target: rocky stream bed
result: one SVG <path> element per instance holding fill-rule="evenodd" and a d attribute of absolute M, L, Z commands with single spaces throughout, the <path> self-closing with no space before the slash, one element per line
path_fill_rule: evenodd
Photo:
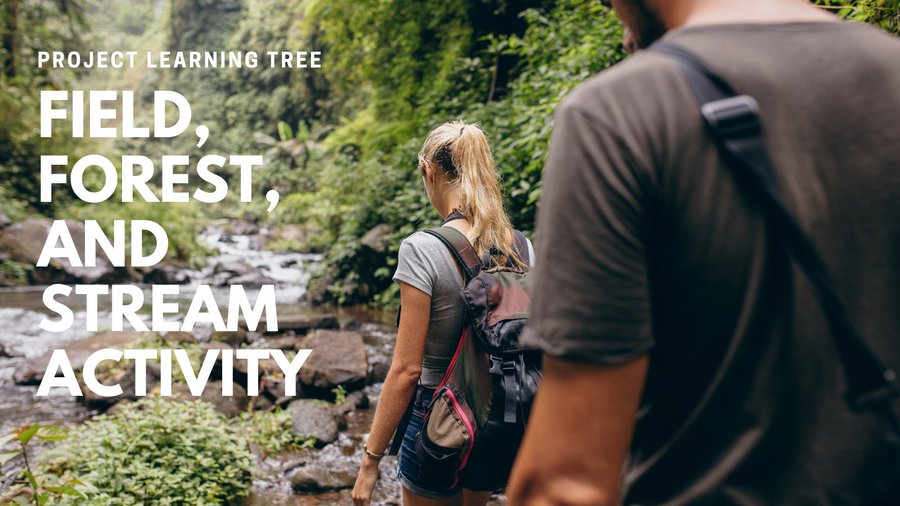
<path fill-rule="evenodd" d="M 39 282 L 133 282 L 148 288 L 152 283 L 179 283 L 186 298 L 199 283 L 213 285 L 219 305 L 226 304 L 229 285 L 242 283 L 250 293 L 261 285 L 275 283 L 278 302 L 279 330 L 271 333 L 246 331 L 219 333 L 203 327 L 190 332 L 170 332 L 162 336 L 168 347 L 199 346 L 200 350 L 250 348 L 280 349 L 289 352 L 302 348 L 314 350 L 299 373 L 299 395 L 285 398 L 283 380 L 272 364 L 261 363 L 260 396 L 249 398 L 241 385 L 248 372 L 235 363 L 234 397 L 221 397 L 221 368 L 215 368 L 202 397 L 192 397 L 184 385 L 176 385 L 175 393 L 183 398 L 210 402 L 222 413 L 232 418 L 243 411 L 273 409 L 276 405 L 291 414 L 292 432 L 297 438 L 315 438 L 317 445 L 308 449 L 293 448 L 271 455 L 253 447 L 259 470 L 254 476 L 251 494 L 244 505 L 350 505 L 349 490 L 354 482 L 361 455 L 361 444 L 367 432 L 389 364 L 395 336 L 393 314 L 356 308 L 311 307 L 302 303 L 311 266 L 321 259 L 315 254 L 266 251 L 266 230 L 241 222 L 208 228 L 202 237 L 216 253 L 199 271 L 165 264 L 142 273 L 119 271 L 110 267 L 86 272 L 62 266 Z M 0 289 L 0 399 L 0 434 L 29 421 L 71 426 L 135 399 L 133 380 L 129 385 L 127 372 L 122 378 L 124 395 L 110 399 L 87 394 L 79 400 L 58 389 L 48 398 L 34 397 L 52 348 L 65 348 L 76 371 L 92 351 L 107 347 L 125 348 L 146 336 L 133 332 L 69 332 L 58 334 L 41 331 L 38 324 L 44 313 L 41 285 Z M 10 224 L 0 231 L 0 254 L 25 262 L 34 252 L 34 238 L 45 232 L 46 223 Z M 396 458 L 385 458 L 375 495 L 375 504 L 401 504 Z M 18 473 L 13 461 L 2 468 L 5 485 Z M 340 385 L 347 393 L 344 403 L 335 404 L 333 390 Z M 74 329 L 84 328 L 84 312 L 76 309 Z M 504 504 L 503 497 L 495 497 L 491 504 Z M 149 386 L 156 380 L 151 369 Z"/>

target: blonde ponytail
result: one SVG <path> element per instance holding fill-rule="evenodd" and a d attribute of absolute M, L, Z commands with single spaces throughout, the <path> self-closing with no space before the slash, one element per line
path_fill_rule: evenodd
<path fill-rule="evenodd" d="M 504 258 L 493 258 L 495 263 L 503 265 L 508 257 L 516 266 L 523 266 L 521 258 L 515 254 L 513 228 L 503 206 L 503 198 L 490 147 L 484 132 L 476 126 L 460 121 L 455 121 L 438 126 L 427 137 L 419 156 L 420 160 L 440 167 L 447 175 L 447 182 L 452 185 L 462 201 L 460 212 L 470 221 L 470 228 L 466 235 L 480 256 L 494 249 L 500 252 Z"/>

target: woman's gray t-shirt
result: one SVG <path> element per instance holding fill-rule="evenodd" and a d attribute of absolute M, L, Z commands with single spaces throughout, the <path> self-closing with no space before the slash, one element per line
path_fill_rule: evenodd
<path fill-rule="evenodd" d="M 423 358 L 421 384 L 427 387 L 435 387 L 440 381 L 455 351 L 462 330 L 464 309 L 460 293 L 463 287 L 463 278 L 447 246 L 437 238 L 420 230 L 403 240 L 399 248 L 397 269 L 393 277 L 394 282 L 402 281 L 431 296 L 431 311 Z M 531 264 L 534 258 L 532 243 L 528 240 L 529 258 Z"/>

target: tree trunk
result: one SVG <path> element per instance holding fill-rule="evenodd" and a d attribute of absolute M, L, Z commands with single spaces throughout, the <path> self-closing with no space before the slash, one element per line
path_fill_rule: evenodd
<path fill-rule="evenodd" d="M 3 38 L 3 47 L 8 55 L 8 59 L 5 70 L 5 73 L 8 78 L 14 78 L 17 73 L 17 46 L 18 28 L 19 0 L 6 0 L 6 12 L 4 13 L 6 18 L 6 28 Z"/>

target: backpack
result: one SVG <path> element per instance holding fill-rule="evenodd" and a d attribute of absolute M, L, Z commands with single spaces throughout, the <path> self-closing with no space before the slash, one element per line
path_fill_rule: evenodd
<path fill-rule="evenodd" d="M 895 452 L 900 448 L 900 388 L 895 371 L 887 368 L 858 330 L 833 284 L 820 252 L 788 205 L 778 184 L 774 165 L 769 155 L 762 129 L 760 106 L 752 96 L 737 93 L 730 83 L 716 73 L 700 58 L 686 49 L 669 41 L 658 41 L 648 49 L 674 60 L 690 87 L 697 102 L 707 130 L 733 174 L 738 184 L 754 198 L 766 214 L 767 224 L 782 236 L 788 253 L 805 277 L 822 310 L 843 369 L 846 391 L 844 400 L 852 412 L 871 412 L 880 418 Z"/>
<path fill-rule="evenodd" d="M 448 247 L 464 274 L 465 286 L 461 293 L 465 309 L 465 322 L 455 353 L 426 413 L 422 429 L 416 437 L 416 452 L 420 467 L 419 482 L 433 490 L 449 491 L 464 488 L 472 490 L 493 491 L 505 486 L 524 433 L 532 402 L 541 378 L 541 353 L 535 349 L 527 349 L 519 346 L 519 337 L 529 319 L 528 273 L 512 264 L 487 269 L 465 236 L 453 227 L 441 227 L 425 231 L 439 239 Z M 526 265 L 530 262 L 527 243 L 523 233 L 515 231 L 516 252 Z"/>

